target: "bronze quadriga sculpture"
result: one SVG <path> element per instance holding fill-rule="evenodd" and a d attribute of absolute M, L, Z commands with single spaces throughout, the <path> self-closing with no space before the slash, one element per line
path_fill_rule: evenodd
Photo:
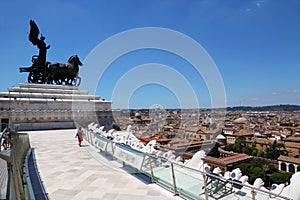
<path fill-rule="evenodd" d="M 65 64 L 52 62 L 47 62 L 46 59 L 47 51 L 50 47 L 50 45 L 47 46 L 45 42 L 45 38 L 42 34 L 40 38 L 38 37 L 40 32 L 36 23 L 32 20 L 30 20 L 29 40 L 32 44 L 37 46 L 39 50 L 39 55 L 32 56 L 32 66 L 28 67 L 20 67 L 19 70 L 21 72 L 29 72 L 28 79 L 28 83 L 53 84 L 64 85 L 68 85 L 79 86 L 81 79 L 78 75 L 79 71 L 79 66 L 83 65 L 80 60 L 78 56 L 76 55 L 71 56 Z"/>

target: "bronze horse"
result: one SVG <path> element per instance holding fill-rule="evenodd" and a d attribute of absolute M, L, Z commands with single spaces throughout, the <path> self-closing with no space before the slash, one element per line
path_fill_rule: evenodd
<path fill-rule="evenodd" d="M 68 60 L 66 64 L 59 63 L 55 63 L 53 62 L 49 64 L 48 70 L 47 83 L 51 84 L 55 83 L 59 85 L 79 85 L 81 81 L 81 79 L 78 75 L 79 67 L 83 65 L 77 55 L 72 55 Z"/>

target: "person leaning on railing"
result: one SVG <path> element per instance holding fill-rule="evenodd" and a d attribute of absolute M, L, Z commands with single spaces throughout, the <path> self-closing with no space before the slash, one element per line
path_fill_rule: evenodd
<path fill-rule="evenodd" d="M 7 147 L 7 148 L 11 148 L 11 143 L 12 139 L 11 141 L 12 135 L 12 133 L 9 127 L 6 132 Z"/>
<path fill-rule="evenodd" d="M 7 145 L 7 140 L 5 135 L 3 136 L 3 142 L 2 142 L 2 146 L 3 146 L 4 150 L 7 150 L 8 147 L 8 145 Z M 5 133 L 4 133 L 5 134 Z"/>
<path fill-rule="evenodd" d="M 8 150 L 6 149 L 10 148 L 11 144 L 11 132 L 9 128 L 8 128 L 4 134 L 3 137 L 3 141 L 2 145 L 4 148 L 4 150 Z"/>

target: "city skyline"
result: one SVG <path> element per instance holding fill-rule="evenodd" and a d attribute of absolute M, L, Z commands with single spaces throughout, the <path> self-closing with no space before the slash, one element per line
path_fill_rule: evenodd
<path fill-rule="evenodd" d="M 46 38 L 45 42 L 51 46 L 47 54 L 47 61 L 65 63 L 71 55 L 77 54 L 83 63 L 88 62 L 88 57 L 99 44 L 120 33 L 146 27 L 162 28 L 178 32 L 192 39 L 202 46 L 215 64 L 224 84 L 226 97 L 225 102 L 227 106 L 256 106 L 286 104 L 293 104 L 300 105 L 300 83 L 298 79 L 300 70 L 300 42 L 299 38 L 300 30 L 300 4 L 299 0 L 283 1 L 254 0 L 244 1 L 222 1 L 218 0 L 186 1 L 131 1 L 63 1 L 40 2 L 32 1 L 27 2 L 19 1 L 1 2 L 1 29 L 0 33 L 1 43 L 1 92 L 6 92 L 8 87 L 16 86 L 20 82 L 26 82 L 28 73 L 19 73 L 19 67 L 29 67 L 31 63 L 31 56 L 38 54 L 38 49 L 29 42 L 27 34 L 29 30 L 29 20 L 33 18 L 39 27 L 41 32 Z M 147 64 L 167 66 L 188 81 L 198 101 L 200 108 L 211 107 L 211 93 L 204 77 L 196 72 L 191 63 L 175 54 L 157 49 L 149 49 L 145 48 L 122 55 L 112 62 L 98 82 L 92 82 L 97 90 L 89 92 L 100 96 L 105 99 L 113 101 L 113 92 L 119 80 L 134 69 Z M 186 107 L 189 102 L 183 102 L 172 89 L 171 85 L 163 85 L 155 82 L 142 85 L 135 89 L 128 100 L 128 104 L 119 106 L 134 108 L 150 108 L 154 105 L 158 104 L 166 108 Z M 85 90 L 84 86 L 89 80 L 90 66 L 85 64 L 78 73 L 83 79 L 81 89 Z M 160 74 L 177 82 L 166 74 Z M 118 44 L 115 48 L 122 48 L 122 44 Z M 178 91 L 187 89 L 179 87 Z M 191 99 L 188 94 L 185 99 Z"/>

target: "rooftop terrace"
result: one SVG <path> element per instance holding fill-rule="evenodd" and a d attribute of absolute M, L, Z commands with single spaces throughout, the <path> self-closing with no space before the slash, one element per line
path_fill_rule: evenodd
<path fill-rule="evenodd" d="M 50 131 L 34 131 L 28 132 L 31 142 L 31 146 L 35 151 L 37 166 L 42 180 L 50 199 L 67 199 L 80 200 L 87 199 L 92 200 L 101 199 L 114 199 L 118 200 L 123 199 L 180 199 L 180 197 L 174 197 L 172 193 L 156 185 L 151 183 L 150 179 L 125 166 L 118 162 L 114 161 L 104 153 L 100 153 L 100 151 L 85 141 L 84 140 L 82 148 L 78 146 L 75 136 L 75 130 L 54 130 Z"/>
<path fill-rule="evenodd" d="M 128 146 L 117 143 L 91 131 L 85 130 L 85 140 L 81 148 L 79 147 L 75 135 L 76 129 L 66 130 L 30 131 L 29 135 L 31 146 L 34 150 L 35 154 L 33 158 L 37 165 L 37 169 L 50 199 L 86 199 L 90 200 L 101 199 L 203 199 L 243 199 L 241 200 L 252 199 L 262 200 L 269 199 L 275 200 L 284 199 L 298 199 L 299 195 L 296 189 L 298 185 L 294 183 L 298 181 L 300 173 L 297 173 L 292 177 L 290 186 L 277 185 L 271 192 L 263 187 L 263 183 L 258 181 L 252 185 L 246 184 L 247 181 L 242 182 L 243 177 L 236 169 L 223 175 L 210 171 L 210 167 L 205 163 L 196 169 L 191 167 L 198 166 L 199 160 L 191 160 L 185 164 L 176 163 L 154 154 L 144 153 Z M 199 151 L 195 155 L 203 156 L 203 152 Z M 17 135 L 25 136 L 23 132 Z M 296 195 L 295 198 L 289 195 Z"/>

